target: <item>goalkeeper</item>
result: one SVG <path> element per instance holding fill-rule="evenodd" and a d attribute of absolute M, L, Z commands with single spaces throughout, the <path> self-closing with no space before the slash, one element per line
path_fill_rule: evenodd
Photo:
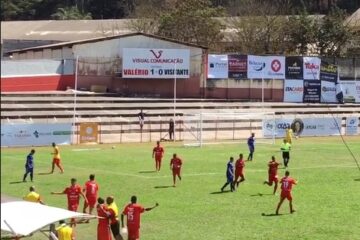
<path fill-rule="evenodd" d="M 286 130 L 285 138 L 289 144 L 292 144 L 293 131 L 289 125 Z"/>

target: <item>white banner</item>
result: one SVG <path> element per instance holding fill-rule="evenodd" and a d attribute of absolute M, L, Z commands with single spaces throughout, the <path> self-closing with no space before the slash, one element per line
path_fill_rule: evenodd
<path fill-rule="evenodd" d="M 312 80 L 319 80 L 320 78 L 320 71 L 321 59 L 317 57 L 303 57 L 303 65 L 304 63 L 303 72 L 303 79 Z"/>
<path fill-rule="evenodd" d="M 190 74 L 190 50 L 186 49 L 156 49 L 134 48 L 123 48 L 123 57 L 122 74 L 123 78 L 176 78 L 189 78 Z"/>
<path fill-rule="evenodd" d="M 360 81 L 356 81 L 352 80 L 353 81 L 340 81 L 341 86 L 343 91 L 344 99 L 345 102 L 360 102 Z"/>
<path fill-rule="evenodd" d="M 69 123 L 65 123 L 63 124 L 1 124 L 1 146 L 38 146 L 51 145 L 52 141 L 58 144 L 71 144 L 71 135 L 72 125 Z"/>
<path fill-rule="evenodd" d="M 322 103 L 337 103 L 336 94 L 336 89 L 335 82 L 323 81 L 321 81 L 321 99 L 320 99 Z"/>
<path fill-rule="evenodd" d="M 208 78 L 213 79 L 227 79 L 228 77 L 228 56 L 226 55 L 208 55 Z"/>
<path fill-rule="evenodd" d="M 266 69 L 266 73 L 265 78 L 272 79 L 285 79 L 285 57 L 283 56 L 268 56 L 266 57 L 269 64 Z"/>
<path fill-rule="evenodd" d="M 284 102 L 302 102 L 303 100 L 303 93 L 304 89 L 303 84 L 303 80 L 285 80 L 284 83 Z"/>
<path fill-rule="evenodd" d="M 346 119 L 346 123 L 345 134 L 348 135 L 357 135 L 358 133 L 359 117 L 347 117 Z"/>
<path fill-rule="evenodd" d="M 248 55 L 248 78 L 251 79 L 284 79 L 285 77 L 285 57 L 281 56 L 260 56 Z"/>
<path fill-rule="evenodd" d="M 263 137 L 271 137 L 275 127 L 275 137 L 285 137 L 285 131 L 290 125 L 295 135 L 302 136 L 319 136 L 340 135 L 339 127 L 341 131 L 341 118 L 334 118 L 329 117 L 325 118 L 306 118 L 300 119 L 302 118 L 288 119 L 276 119 L 274 127 L 274 120 L 266 120 L 268 119 L 263 120 Z"/>

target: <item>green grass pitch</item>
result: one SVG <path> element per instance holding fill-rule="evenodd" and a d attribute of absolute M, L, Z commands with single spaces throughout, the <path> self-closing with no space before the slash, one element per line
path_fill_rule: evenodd
<path fill-rule="evenodd" d="M 257 239 L 304 239 L 329 240 L 333 239 L 348 240 L 360 239 L 360 173 L 346 148 L 342 143 L 340 137 L 317 137 L 294 140 L 289 169 L 292 176 L 300 182 L 293 189 L 293 203 L 297 213 L 289 214 L 288 202 L 285 201 L 280 211 L 284 215 L 272 216 L 280 197 L 271 195 L 272 188 L 262 184 L 267 178 L 267 163 L 273 154 L 281 162 L 280 139 L 275 145 L 257 144 L 253 162 L 246 162 L 245 173 L 246 181 L 242 183 L 236 192 L 218 193 L 225 180 L 225 167 L 230 156 L 237 157 L 239 153 L 248 154 L 246 143 L 210 145 L 200 148 L 184 147 L 179 143 L 163 143 L 165 155 L 160 173 L 154 172 L 154 161 L 151 156 L 154 143 L 132 144 L 111 145 L 73 146 L 60 146 L 62 161 L 66 172 L 61 175 L 57 169 L 54 175 L 40 175 L 50 171 L 52 147 L 36 147 L 34 183 L 15 183 L 21 181 L 24 170 L 25 157 L 31 148 L 2 148 L 1 153 L 1 193 L 10 196 L 21 197 L 27 193 L 30 185 L 34 184 L 46 203 L 52 206 L 66 208 L 66 195 L 50 195 L 50 191 L 61 191 L 70 184 L 70 178 L 75 177 L 82 186 L 91 172 L 96 174 L 96 179 L 100 186 L 100 196 L 114 195 L 120 209 L 129 202 L 131 195 L 137 195 L 139 203 L 147 207 L 153 206 L 156 201 L 161 205 L 156 209 L 142 214 L 141 239 L 150 240 L 179 240 L 202 239 L 210 240 Z M 176 188 L 171 187 L 172 178 L 169 166 L 170 157 L 175 152 L 184 160 L 182 172 L 183 180 Z M 96 240 L 97 219 L 88 224 L 79 224 L 76 229 L 77 240 Z M 345 138 L 354 155 L 360 160 L 360 136 Z M 28 239 L 46 239 L 42 235 L 36 234 Z M 278 172 L 281 178 L 285 172 L 283 168 Z"/>

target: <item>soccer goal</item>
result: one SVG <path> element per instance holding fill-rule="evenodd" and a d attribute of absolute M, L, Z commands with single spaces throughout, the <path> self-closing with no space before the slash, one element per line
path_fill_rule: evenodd
<path fill-rule="evenodd" d="M 272 112 L 246 113 L 240 112 L 230 112 L 223 110 L 225 111 L 211 112 L 203 112 L 191 114 L 185 114 L 183 117 L 183 136 L 184 146 L 201 146 L 205 144 L 218 144 L 240 142 L 245 142 L 251 133 L 255 133 L 256 141 L 258 143 L 266 143 L 271 144 L 275 143 L 275 114 Z"/>

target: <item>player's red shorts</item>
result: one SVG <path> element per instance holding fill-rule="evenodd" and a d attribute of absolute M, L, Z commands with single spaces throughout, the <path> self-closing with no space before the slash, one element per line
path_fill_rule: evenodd
<path fill-rule="evenodd" d="M 88 201 L 88 204 L 85 200 L 84 202 L 84 206 L 86 207 L 91 206 L 89 207 L 94 208 L 97 202 L 97 197 L 95 196 L 86 196 L 86 197 Z"/>
<path fill-rule="evenodd" d="M 162 157 L 155 157 L 155 161 L 158 162 L 160 162 L 162 159 Z"/>
<path fill-rule="evenodd" d="M 75 211 L 76 212 L 78 208 L 78 203 L 76 204 L 68 204 L 68 210 L 71 211 Z"/>
<path fill-rule="evenodd" d="M 139 229 L 140 230 L 139 228 L 131 227 L 129 228 L 128 226 L 128 240 L 135 240 L 139 239 L 139 234 L 140 236 L 139 231 L 140 233 Z"/>
<path fill-rule="evenodd" d="M 243 171 L 235 171 L 235 180 L 237 180 L 240 176 L 243 180 L 244 178 L 244 176 Z"/>
<path fill-rule="evenodd" d="M 287 191 L 282 191 L 281 194 L 281 198 L 284 199 L 285 198 L 289 200 L 290 202 L 292 199 L 292 197 L 291 192 Z"/>
<path fill-rule="evenodd" d="M 272 182 L 278 183 L 278 175 L 274 175 L 270 174 L 268 178 L 269 185 L 270 184 L 274 183 Z"/>
<path fill-rule="evenodd" d="M 59 165 L 61 161 L 59 158 L 53 158 L 53 162 L 54 164 Z"/>
<path fill-rule="evenodd" d="M 110 230 L 108 226 L 106 225 L 98 225 L 97 230 L 98 230 L 97 233 L 97 239 L 100 240 L 110 240 L 112 239 L 111 236 Z"/>
<path fill-rule="evenodd" d="M 174 168 L 176 169 L 172 169 L 173 175 L 173 176 L 177 176 L 175 175 L 180 176 L 180 168 Z"/>

